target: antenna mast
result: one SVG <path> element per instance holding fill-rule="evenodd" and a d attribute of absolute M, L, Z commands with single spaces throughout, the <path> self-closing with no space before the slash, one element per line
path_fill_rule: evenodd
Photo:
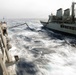
<path fill-rule="evenodd" d="M 76 3 L 74 2 L 72 2 L 72 21 L 74 24 L 75 20 L 75 15 L 74 10 L 74 6 Z"/>

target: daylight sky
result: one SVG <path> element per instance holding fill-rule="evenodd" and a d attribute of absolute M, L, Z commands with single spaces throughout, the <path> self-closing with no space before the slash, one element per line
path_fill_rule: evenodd
<path fill-rule="evenodd" d="M 56 10 L 60 8 L 66 9 L 67 8 L 71 8 L 71 4 L 73 1 L 76 2 L 75 0 L 0 0 L 0 18 L 4 17 L 7 18 L 48 18 L 48 14 L 49 16 L 52 12 L 53 13 L 55 14 Z"/>

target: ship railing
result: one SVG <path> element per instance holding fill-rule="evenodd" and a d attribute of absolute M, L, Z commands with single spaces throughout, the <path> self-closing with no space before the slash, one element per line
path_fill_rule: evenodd
<path fill-rule="evenodd" d="M 0 25 L 0 51 L 1 49 L 0 53 L 1 51 L 0 56 L 0 75 L 10 75 L 7 70 L 6 63 L 11 63 L 12 61 L 11 55 L 9 55 L 9 49 L 7 45 L 8 44 L 7 39 L 8 34 L 7 34 L 6 30 L 7 32 L 6 22 L 1 22 Z"/>

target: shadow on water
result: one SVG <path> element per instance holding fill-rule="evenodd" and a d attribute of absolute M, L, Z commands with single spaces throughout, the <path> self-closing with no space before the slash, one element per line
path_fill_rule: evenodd
<path fill-rule="evenodd" d="M 26 27 L 24 30 L 36 31 L 35 29 L 30 27 Z"/>
<path fill-rule="evenodd" d="M 21 58 L 16 65 L 17 67 L 17 75 L 36 75 L 37 71 L 38 71 L 36 65 L 32 62 L 28 62 L 23 58 Z"/>
<path fill-rule="evenodd" d="M 76 46 L 76 36 L 74 35 L 67 34 L 61 33 L 54 31 L 52 31 L 46 28 L 42 28 L 42 30 L 45 30 L 47 34 L 51 39 L 60 40 L 64 40 L 65 42 L 63 43 L 70 44 L 72 46 Z"/>

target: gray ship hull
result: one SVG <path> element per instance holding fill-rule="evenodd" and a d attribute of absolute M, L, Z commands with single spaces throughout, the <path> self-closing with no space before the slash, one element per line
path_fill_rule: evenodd
<path fill-rule="evenodd" d="M 72 35 L 76 35 L 76 24 L 71 24 L 63 23 L 65 24 L 61 23 L 51 23 L 53 22 L 49 23 L 45 23 L 45 24 L 41 22 L 43 25 L 43 27 L 47 28 L 53 31 L 60 32 L 58 33 L 63 33 Z"/>

